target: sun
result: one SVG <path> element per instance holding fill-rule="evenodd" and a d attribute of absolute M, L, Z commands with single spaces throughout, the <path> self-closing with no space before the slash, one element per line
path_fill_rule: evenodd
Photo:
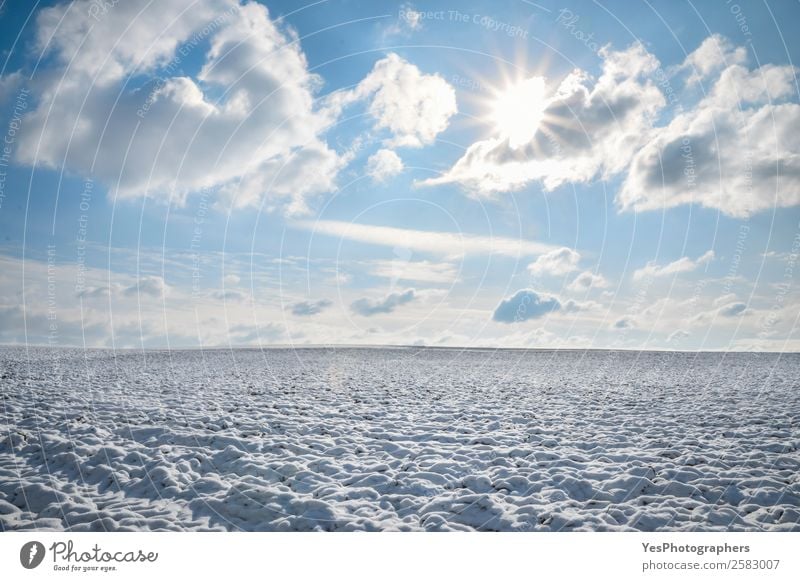
<path fill-rule="evenodd" d="M 496 130 L 503 138 L 507 138 L 511 147 L 515 148 L 530 141 L 537 131 L 547 104 L 545 92 L 546 88 L 544 78 L 538 75 L 516 83 L 499 92 L 493 104 L 491 118 Z"/>

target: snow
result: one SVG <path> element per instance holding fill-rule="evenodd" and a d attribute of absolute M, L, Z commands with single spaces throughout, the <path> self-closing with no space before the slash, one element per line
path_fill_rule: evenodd
<path fill-rule="evenodd" d="M 455 530 L 554 531 L 595 530 L 800 530 L 800 356 L 791 354 L 725 354 L 419 349 L 293 349 L 124 352 L 5 348 L 0 349 L 3 424 L 0 434 L 0 524 L 3 530 Z"/>

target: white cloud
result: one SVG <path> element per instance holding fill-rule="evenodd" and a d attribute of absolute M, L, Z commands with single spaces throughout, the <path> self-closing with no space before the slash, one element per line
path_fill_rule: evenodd
<path fill-rule="evenodd" d="M 733 302 L 736 302 L 736 295 L 733 293 L 729 293 L 724 295 L 720 296 L 713 300 L 712 304 L 717 307 Z"/>
<path fill-rule="evenodd" d="M 397 307 L 411 302 L 418 298 L 416 290 L 412 288 L 401 292 L 393 292 L 388 294 L 380 299 L 374 300 L 366 298 L 362 298 L 355 301 L 351 304 L 351 309 L 356 313 L 363 316 L 368 317 L 380 314 L 387 314 L 393 312 Z"/>
<path fill-rule="evenodd" d="M 513 257 L 535 255 L 552 251 L 554 246 L 534 241 L 494 236 L 485 236 L 447 232 L 428 231 L 369 225 L 328 220 L 310 221 L 301 220 L 290 222 L 290 226 L 320 234 L 376 245 L 407 248 L 412 250 L 455 257 L 470 254 L 480 255 L 499 254 Z"/>
<path fill-rule="evenodd" d="M 492 319 L 497 322 L 508 324 L 522 322 L 543 317 L 562 308 L 562 304 L 557 297 L 541 294 L 532 289 L 521 289 L 511 296 L 502 300 L 493 312 Z"/>
<path fill-rule="evenodd" d="M 422 181 L 422 186 L 458 182 L 477 195 L 488 195 L 498 192 L 518 190 L 533 181 L 541 181 L 546 189 L 551 190 L 565 183 L 588 181 L 599 175 L 605 177 L 613 175 L 625 169 L 630 159 L 645 140 L 651 126 L 651 120 L 665 103 L 665 98 L 650 78 L 659 62 L 638 43 L 623 51 L 617 52 L 602 48 L 603 72 L 595 82 L 583 71 L 575 70 L 562 81 L 545 108 L 538 130 L 530 141 L 517 147 L 512 147 L 508 139 L 492 138 L 473 143 L 459 160 L 440 177 Z"/>
<path fill-rule="evenodd" d="M 321 299 L 314 301 L 302 301 L 291 305 L 291 311 L 294 316 L 312 316 L 320 313 L 324 310 L 333 305 L 332 301 L 325 299 Z"/>
<path fill-rule="evenodd" d="M 736 47 L 726 38 L 718 34 L 713 34 L 705 39 L 697 49 L 687 56 L 683 64 L 678 68 L 690 72 L 687 83 L 691 84 L 705 80 L 714 73 L 718 73 L 723 68 L 730 65 L 744 63 L 747 58 L 747 50 L 743 47 Z"/>
<path fill-rule="evenodd" d="M 568 290 L 575 292 L 583 292 L 593 288 L 607 288 L 609 285 L 608 281 L 600 274 L 596 274 L 590 271 L 584 271 L 577 276 L 568 287 Z"/>
<path fill-rule="evenodd" d="M 231 286 L 235 286 L 239 284 L 241 280 L 239 276 L 235 274 L 228 274 L 223 277 L 223 281 L 225 285 Z"/>
<path fill-rule="evenodd" d="M 659 266 L 653 262 L 648 263 L 645 267 L 637 270 L 633 273 L 634 280 L 639 280 L 654 277 L 658 277 L 693 271 L 700 266 L 708 264 L 714 259 L 715 255 L 714 250 L 709 250 L 697 259 L 693 260 L 685 256 L 675 261 L 663 266 Z"/>
<path fill-rule="evenodd" d="M 576 270 L 580 258 L 580 254 L 574 250 L 566 247 L 562 247 L 540 256 L 532 263 L 528 267 L 529 272 L 534 275 L 540 276 L 547 275 L 563 275 Z"/>
<path fill-rule="evenodd" d="M 369 273 L 376 277 L 386 278 L 396 281 L 410 281 L 440 283 L 452 283 L 458 279 L 458 270 L 454 264 L 444 262 L 416 261 L 394 259 L 396 260 L 377 260 L 369 263 Z"/>
<path fill-rule="evenodd" d="M 368 158 L 366 172 L 375 182 L 382 182 L 389 178 L 402 172 L 404 166 L 402 160 L 393 150 L 385 149 L 381 149 L 377 152 Z"/>
<path fill-rule="evenodd" d="M 571 313 L 585 311 L 599 310 L 602 306 L 600 304 L 594 301 L 578 301 L 570 299 L 562 303 L 562 310 L 566 313 Z"/>
<path fill-rule="evenodd" d="M 128 296 L 148 295 L 155 298 L 159 298 L 165 296 L 169 288 L 162 277 L 150 275 L 140 277 L 138 281 L 124 289 L 123 293 Z"/>
<path fill-rule="evenodd" d="M 413 5 L 409 3 L 402 5 L 400 15 L 401 18 L 411 30 L 419 30 L 422 26 L 422 13 L 414 9 Z"/>
<path fill-rule="evenodd" d="M 90 17 L 91 0 L 79 0 L 42 9 L 37 18 L 38 49 L 45 49 L 51 66 L 38 69 L 31 83 L 40 99 L 35 109 L 23 119 L 25 128 L 19 142 L 18 157 L 21 162 L 49 167 L 65 167 L 116 188 L 120 196 L 152 195 L 181 197 L 205 188 L 219 188 L 235 206 L 254 205 L 267 196 L 300 212 L 308 195 L 335 189 L 334 177 L 345 161 L 324 143 L 322 135 L 332 119 L 314 107 L 314 92 L 321 82 L 309 70 L 295 33 L 272 22 L 265 7 L 253 1 L 240 5 L 234 0 L 180 0 L 163 5 L 141 0 L 121 2 L 97 20 Z M 195 79 L 182 75 L 187 62 L 199 57 L 202 66 Z"/>
<path fill-rule="evenodd" d="M 243 302 L 249 299 L 249 295 L 244 292 L 236 290 L 226 289 L 228 290 L 221 290 L 212 292 L 210 297 L 225 302 Z"/>
<path fill-rule="evenodd" d="M 442 176 L 422 181 L 421 185 L 458 183 L 475 195 L 484 196 L 520 189 L 537 180 L 547 191 L 567 183 L 577 183 L 624 174 L 623 184 L 615 198 L 619 209 L 631 211 L 659 210 L 694 203 L 740 218 L 770 208 L 800 205 L 800 131 L 800 106 L 797 102 L 796 67 L 766 64 L 750 70 L 746 64 L 747 51 L 718 35 L 709 37 L 667 77 L 656 58 L 638 43 L 623 51 L 602 50 L 602 75 L 595 81 L 578 69 L 564 79 L 549 100 L 533 139 L 516 147 L 500 136 L 475 142 Z M 669 111 L 666 98 L 654 81 L 669 88 Z M 666 112 L 671 114 L 666 125 L 653 126 Z M 703 95 L 692 89 L 702 81 Z"/>
<path fill-rule="evenodd" d="M 753 314 L 755 311 L 749 307 L 746 303 L 735 301 L 724 304 L 719 300 L 712 302 L 713 306 L 722 305 L 713 309 L 701 312 L 691 317 L 690 322 L 694 324 L 706 324 L 713 321 L 719 321 L 719 318 L 733 318 L 742 317 Z"/>
<path fill-rule="evenodd" d="M 791 253 L 785 252 L 779 252 L 772 250 L 767 251 L 763 253 L 762 252 L 760 256 L 765 259 L 785 259 L 789 257 Z"/>
<path fill-rule="evenodd" d="M 6 107 L 9 101 L 15 96 L 19 94 L 25 78 L 19 70 L 0 76 L 0 106 Z"/>
<path fill-rule="evenodd" d="M 82 299 L 86 300 L 97 299 L 107 299 L 112 296 L 113 293 L 119 289 L 115 287 L 103 286 L 92 286 L 81 289 L 75 294 Z"/>
<path fill-rule="evenodd" d="M 352 158 L 352 152 L 339 153 L 326 144 L 325 134 L 347 104 L 364 103 L 376 129 L 389 131 L 388 147 L 430 145 L 457 111 L 454 89 L 437 74 L 424 74 L 414 65 L 392 53 L 375 63 L 371 72 L 352 90 L 340 91 L 317 103 L 315 97 L 322 80 L 310 72 L 296 33 L 286 25 L 272 20 L 266 7 L 254 1 L 220 0 L 178 0 L 165 7 L 143 0 L 128 0 L 97 19 L 90 17 L 93 0 L 79 0 L 42 9 L 37 18 L 37 46 L 47 57 L 30 83 L 39 98 L 35 109 L 26 116 L 16 155 L 21 163 L 69 170 L 98 179 L 121 197 L 148 195 L 181 203 L 190 192 L 209 191 L 234 207 L 255 206 L 266 200 L 267 209 L 283 208 L 292 213 L 305 213 L 309 196 L 336 190 L 336 175 Z M 398 171 L 398 161 L 385 153 L 376 158 L 375 177 Z M 182 72 L 198 62 L 202 65 L 194 77 Z M 2 77 L 4 87 L 12 82 L 12 74 Z"/>
<path fill-rule="evenodd" d="M 335 93 L 326 100 L 331 110 L 338 112 L 343 107 L 359 101 L 369 101 L 368 111 L 374 121 L 375 129 L 388 129 L 392 135 L 387 144 L 391 146 L 420 147 L 433 142 L 437 135 L 447 128 L 450 117 L 457 112 L 455 90 L 437 74 L 424 74 L 414 65 L 393 53 L 376 62 L 371 72 L 352 90 Z"/>
<path fill-rule="evenodd" d="M 737 217 L 743 217 L 768 208 L 793 206 L 800 203 L 800 134 L 794 129 L 800 125 L 800 105 L 787 101 L 796 97 L 796 69 L 790 66 L 764 65 L 752 71 L 738 62 L 743 59 L 733 59 L 734 64 L 730 64 L 710 80 L 711 90 L 696 106 L 674 117 L 669 124 L 651 133 L 647 142 L 635 156 L 617 199 L 622 209 L 653 210 L 694 203 Z M 718 59 L 713 71 L 725 64 Z"/>
<path fill-rule="evenodd" d="M 397 13 L 397 20 L 388 27 L 384 32 L 384 37 L 390 37 L 396 35 L 406 35 L 410 33 L 422 29 L 423 13 L 419 11 L 410 3 L 403 3 L 400 7 Z"/>

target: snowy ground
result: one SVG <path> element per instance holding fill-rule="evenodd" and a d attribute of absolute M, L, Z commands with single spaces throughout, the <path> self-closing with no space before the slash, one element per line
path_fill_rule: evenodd
<path fill-rule="evenodd" d="M 0 348 L 3 426 L 0 435 L 0 525 L 2 529 L 141 530 L 800 530 L 800 355 L 473 351 L 418 349 L 337 349 L 135 352 L 82 351 Z"/>

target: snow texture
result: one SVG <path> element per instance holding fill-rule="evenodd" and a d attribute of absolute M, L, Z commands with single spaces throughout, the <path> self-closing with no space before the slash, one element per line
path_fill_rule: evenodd
<path fill-rule="evenodd" d="M 0 367 L 4 421 L 0 442 L 0 525 L 3 530 L 266 530 L 289 531 L 413 530 L 550 531 L 599 530 L 800 530 L 800 355 L 410 349 L 298 349 L 122 352 L 0 348 Z"/>

